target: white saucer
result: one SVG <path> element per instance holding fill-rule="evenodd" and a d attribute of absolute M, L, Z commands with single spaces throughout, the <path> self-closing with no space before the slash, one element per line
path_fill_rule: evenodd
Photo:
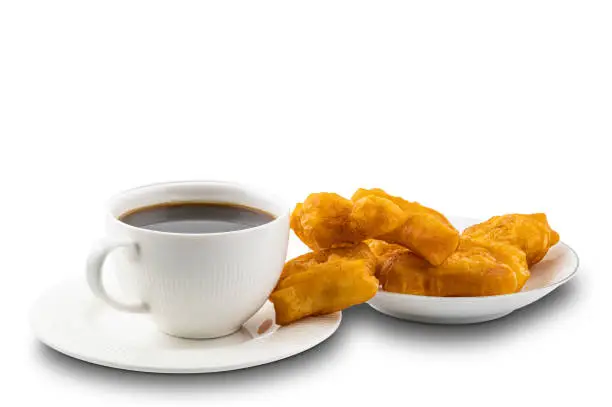
<path fill-rule="evenodd" d="M 322 342 L 335 332 L 341 321 L 341 312 L 324 316 L 308 318 L 285 327 L 279 327 L 272 323 L 274 319 L 274 308 L 269 302 L 236 333 L 222 338 L 205 340 L 193 340 L 176 338 L 159 332 L 147 315 L 123 313 L 113 310 L 94 297 L 87 287 L 84 279 L 63 283 L 43 295 L 34 306 L 31 313 L 31 324 L 38 339 L 55 350 L 84 361 L 115 368 L 146 372 L 169 373 L 201 373 L 234 370 L 273 362 L 302 352 Z"/>
<path fill-rule="evenodd" d="M 394 317 L 412 321 L 439 324 L 464 324 L 484 322 L 500 318 L 509 314 L 540 299 L 571 279 L 578 269 L 579 261 L 575 252 L 567 245 L 561 242 L 551 248 L 543 260 L 531 268 L 531 276 L 522 290 L 518 293 L 494 296 L 474 297 L 433 297 L 387 292 L 380 290 L 375 297 L 367 302 L 371 307 L 384 314 Z M 457 229 L 460 230 L 479 222 L 474 219 L 455 217 L 450 219 Z"/>

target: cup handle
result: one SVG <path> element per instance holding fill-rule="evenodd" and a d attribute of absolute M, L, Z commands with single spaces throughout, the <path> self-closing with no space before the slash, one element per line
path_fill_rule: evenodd
<path fill-rule="evenodd" d="M 91 252 L 87 260 L 86 275 L 88 284 L 94 295 L 112 307 L 121 311 L 137 313 L 142 313 L 150 311 L 148 305 L 142 302 L 133 304 L 125 303 L 116 299 L 107 292 L 102 281 L 102 273 L 103 267 L 108 256 L 117 249 L 123 248 L 129 251 L 128 255 L 138 256 L 138 247 L 136 243 L 125 241 L 119 241 L 115 242 L 103 242 Z"/>

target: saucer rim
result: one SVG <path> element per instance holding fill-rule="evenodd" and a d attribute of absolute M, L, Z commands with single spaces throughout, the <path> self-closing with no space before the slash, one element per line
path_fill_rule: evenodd
<path fill-rule="evenodd" d="M 36 340 L 43 345 L 67 356 L 79 360 L 101 366 L 123 370 L 148 373 L 173 374 L 199 374 L 220 372 L 244 369 L 275 362 L 294 356 L 311 349 L 330 338 L 340 327 L 342 320 L 342 311 L 325 315 L 307 318 L 285 327 L 278 327 L 274 332 L 253 339 L 247 342 L 235 344 L 236 347 L 249 346 L 238 351 L 245 353 L 234 360 L 228 360 L 225 364 L 218 361 L 196 365 L 192 364 L 160 364 L 156 361 L 139 363 L 135 363 L 130 359 L 122 361 L 113 353 L 107 354 L 102 351 L 90 351 L 98 345 L 71 346 L 72 341 L 61 339 L 70 337 L 65 334 L 55 334 L 53 330 L 48 331 L 44 324 L 39 323 L 44 316 L 43 306 L 55 295 L 61 294 L 63 290 L 73 288 L 75 297 L 85 293 L 78 293 L 77 287 L 82 283 L 79 279 L 73 277 L 64 280 L 43 291 L 29 309 L 29 325 Z M 310 327 L 315 328 L 312 335 L 301 334 Z M 179 340 L 192 341 L 193 339 L 175 338 Z M 275 349 L 271 353 L 264 349 Z M 91 301 L 98 301 L 91 295 Z M 214 349 L 207 349 L 202 351 L 209 352 Z M 234 352 L 225 347 L 225 351 Z M 83 301 L 85 297 L 75 301 Z M 277 346 L 282 342 L 285 346 Z M 151 353 L 156 350 L 146 350 Z"/>
<path fill-rule="evenodd" d="M 221 367 L 205 368 L 181 368 L 177 367 L 169 368 L 140 366 L 128 364 L 122 364 L 105 361 L 99 358 L 82 355 L 68 350 L 63 347 L 46 340 L 44 341 L 31 323 L 31 327 L 35 335 L 36 339 L 40 344 L 64 355 L 80 361 L 108 368 L 142 373 L 165 374 L 176 374 L 180 375 L 218 373 L 240 370 L 274 363 L 300 354 L 314 348 L 324 342 L 336 333 L 342 321 L 342 311 L 326 315 L 337 317 L 338 319 L 333 329 L 326 333 L 326 335 L 319 338 L 312 344 L 298 351 L 290 350 L 272 358 L 265 358 L 255 359 L 246 363 L 239 363 L 232 365 L 225 365 Z"/>

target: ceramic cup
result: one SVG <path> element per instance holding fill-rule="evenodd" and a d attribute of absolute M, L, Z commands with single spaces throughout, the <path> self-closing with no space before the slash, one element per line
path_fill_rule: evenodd
<path fill-rule="evenodd" d="M 106 225 L 107 238 L 91 252 L 87 264 L 87 281 L 94 294 L 113 308 L 126 312 L 149 313 L 161 331 L 174 336 L 189 338 L 214 338 L 234 333 L 264 304 L 279 278 L 286 257 L 289 231 L 289 209 L 282 202 L 252 187 L 222 182 L 193 181 L 154 184 L 122 192 L 110 200 Z M 120 215 L 137 208 L 176 201 L 213 202 L 238 204 L 262 210 L 276 216 L 273 221 L 253 228 L 220 233 L 185 234 L 154 231 L 131 226 L 119 220 Z M 141 301 L 132 304 L 107 293 L 102 279 L 102 270 L 105 263 L 112 258 L 117 274 L 117 280 L 122 290 Z"/>

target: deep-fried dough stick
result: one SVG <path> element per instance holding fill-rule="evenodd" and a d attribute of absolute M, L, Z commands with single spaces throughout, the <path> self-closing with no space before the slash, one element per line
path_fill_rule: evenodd
<path fill-rule="evenodd" d="M 384 285 L 386 277 L 383 272 L 383 267 L 387 260 L 399 254 L 410 251 L 408 249 L 402 246 L 385 242 L 386 241 L 371 239 L 364 242 L 368 245 L 372 253 L 376 258 L 376 270 L 375 274 L 381 285 Z"/>
<path fill-rule="evenodd" d="M 281 274 L 278 285 L 285 279 L 295 274 L 303 272 L 316 265 L 342 260 L 346 261 L 351 260 L 364 260 L 366 268 L 370 274 L 374 274 L 377 259 L 375 255 L 370 249 L 366 243 L 361 243 L 353 246 L 316 251 L 307 253 L 290 260 L 286 263 Z"/>
<path fill-rule="evenodd" d="M 383 289 L 387 291 L 410 294 L 434 296 L 481 296 L 505 294 L 513 293 L 520 290 L 529 277 L 529 273 L 524 252 L 518 248 L 507 244 L 482 240 L 475 240 L 462 237 L 459 247 L 441 266 L 433 267 L 425 261 L 412 253 L 408 252 L 397 255 L 386 262 L 381 269 L 384 277 Z"/>
<path fill-rule="evenodd" d="M 395 204 L 389 200 L 374 196 L 361 199 L 354 202 L 334 193 L 315 193 L 309 195 L 303 203 L 297 205 L 291 216 L 291 227 L 300 239 L 313 250 L 319 250 L 353 245 L 375 235 L 387 233 L 401 225 L 405 217 L 403 211 Z"/>
<path fill-rule="evenodd" d="M 333 193 L 321 193 L 309 195 L 303 204 L 297 204 L 291 218 L 291 226 L 300 239 L 313 250 L 350 245 L 368 239 L 377 239 L 401 245 L 408 248 L 434 265 L 441 264 L 456 248 L 458 244 L 459 234 L 445 217 L 434 210 L 413 202 L 406 201 L 401 198 L 392 196 L 379 189 L 365 190 L 360 188 L 350 200 Z"/>
<path fill-rule="evenodd" d="M 393 257 L 383 265 L 379 274 L 384 289 L 389 291 L 414 294 L 438 296 L 474 296 L 506 294 L 520 291 L 530 275 L 528 267 L 542 260 L 551 246 L 559 241 L 559 234 L 551 229 L 544 214 L 511 214 L 492 218 L 484 222 L 467 228 L 462 235 L 459 248 L 438 267 L 432 267 L 417 257 L 409 253 Z"/>
<path fill-rule="evenodd" d="M 353 305 L 367 301 L 375 295 L 378 289 L 378 281 L 373 275 L 375 262 L 367 259 L 347 260 L 339 257 L 324 263 L 316 263 L 301 271 L 293 273 L 282 279 L 270 297 L 276 312 L 276 323 L 280 325 L 286 325 L 303 318 L 310 316 L 327 314 L 345 309 Z"/>
<path fill-rule="evenodd" d="M 401 226 L 385 234 L 374 237 L 377 239 L 396 244 L 406 247 L 433 265 L 439 265 L 452 253 L 456 250 L 459 242 L 459 233 L 447 219 L 439 212 L 415 202 L 409 202 L 400 197 L 390 195 L 381 189 L 376 188 L 371 190 L 361 189 L 357 190 L 351 200 L 356 201 L 368 195 L 390 200 L 401 208 L 406 218 Z"/>
<path fill-rule="evenodd" d="M 518 247 L 526 253 L 527 261 L 530 266 L 542 260 L 550 248 L 554 245 L 559 242 L 559 234 L 550 228 L 545 213 L 537 213 L 535 214 L 512 214 L 493 217 L 485 222 L 469 227 L 464 231 L 463 236 L 479 239 L 506 243 Z"/>

